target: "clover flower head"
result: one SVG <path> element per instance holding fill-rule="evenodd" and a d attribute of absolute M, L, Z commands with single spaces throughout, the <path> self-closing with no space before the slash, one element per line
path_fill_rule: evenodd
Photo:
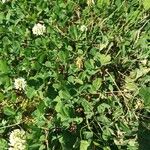
<path fill-rule="evenodd" d="M 87 31 L 87 27 L 85 25 L 81 25 L 80 30 L 80 31 L 85 32 L 83 31 Z"/>
<path fill-rule="evenodd" d="M 26 148 L 26 138 L 25 131 L 21 129 L 22 130 L 18 129 L 13 130 L 10 134 L 9 141 L 9 147 L 10 145 L 9 150 L 25 150 Z"/>
<path fill-rule="evenodd" d="M 32 29 L 33 34 L 36 35 L 42 35 L 46 32 L 46 28 L 44 24 L 38 23 L 37 24 L 36 23 Z"/>
<path fill-rule="evenodd" d="M 24 78 L 21 77 L 14 80 L 16 81 L 14 83 L 15 89 L 20 90 L 25 90 L 26 84 L 26 82 Z"/>

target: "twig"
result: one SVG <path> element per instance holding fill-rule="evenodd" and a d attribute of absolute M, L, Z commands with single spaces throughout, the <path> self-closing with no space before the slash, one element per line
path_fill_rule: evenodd
<path fill-rule="evenodd" d="M 20 122 L 13 124 L 1 127 L 0 126 L 0 130 L 6 128 L 8 128 L 16 126 L 24 122 L 23 120 L 22 122 Z"/>
<path fill-rule="evenodd" d="M 128 111 L 129 111 L 129 108 L 126 102 L 125 101 L 126 99 L 122 92 L 113 78 L 110 73 L 106 70 L 106 72 L 110 77 L 114 83 L 116 87 L 120 93 L 121 95 L 124 99 L 124 103 Z"/>
<path fill-rule="evenodd" d="M 137 32 L 136 41 L 135 39 L 134 45 L 137 43 L 140 36 L 141 31 L 144 27 L 149 21 L 148 19 L 143 25 Z"/>
<path fill-rule="evenodd" d="M 49 131 L 47 130 L 45 130 L 46 139 L 45 139 L 47 150 L 49 150 L 49 146 L 48 137 Z"/>

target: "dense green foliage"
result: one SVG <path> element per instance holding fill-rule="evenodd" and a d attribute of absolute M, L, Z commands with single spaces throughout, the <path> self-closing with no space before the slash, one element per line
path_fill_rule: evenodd
<path fill-rule="evenodd" d="M 26 133 L 28 149 L 31 150 L 96 150 L 137 150 L 139 145 L 138 140 L 138 134 L 139 124 L 145 123 L 148 128 L 149 123 L 143 120 L 148 116 L 150 109 L 150 24 L 149 7 L 150 9 L 150 0 L 145 0 L 141 1 L 135 0 L 94 0 L 80 0 L 76 1 L 72 0 L 10 0 L 9 2 L 3 3 L 0 2 L 0 150 L 8 149 L 9 139 L 9 135 L 11 131 L 17 128 L 23 129 Z M 46 27 L 46 32 L 42 35 L 34 35 L 32 31 L 34 25 L 40 22 Z M 14 88 L 14 80 L 21 77 L 28 83 L 24 90 L 18 90 Z"/>

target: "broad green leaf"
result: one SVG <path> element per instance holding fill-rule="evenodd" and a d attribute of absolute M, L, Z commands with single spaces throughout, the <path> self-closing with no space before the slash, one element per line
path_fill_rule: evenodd
<path fill-rule="evenodd" d="M 107 117 L 105 115 L 101 115 L 97 117 L 97 120 L 101 122 L 106 125 L 109 125 L 111 122 L 111 120 Z"/>
<path fill-rule="evenodd" d="M 75 83 L 77 83 L 83 85 L 83 81 L 81 79 L 77 78 L 74 79 Z"/>
<path fill-rule="evenodd" d="M 62 110 L 63 105 L 61 101 L 58 101 L 55 107 L 56 112 L 60 113 Z"/>
<path fill-rule="evenodd" d="M 150 0 L 143 0 L 143 5 L 145 10 L 146 10 L 150 9 Z"/>
<path fill-rule="evenodd" d="M 96 89 L 94 90 L 98 90 L 100 87 L 102 83 L 102 79 L 101 78 L 97 78 L 93 81 L 92 86 Z"/>
<path fill-rule="evenodd" d="M 9 68 L 5 60 L 0 60 L 0 73 L 8 73 L 9 69 Z"/>
<path fill-rule="evenodd" d="M 104 8 L 102 7 L 106 6 L 110 5 L 110 0 L 98 0 L 97 2 L 97 6 L 100 8 Z"/>
<path fill-rule="evenodd" d="M 101 78 L 97 78 L 91 83 L 93 84 L 89 87 L 91 87 L 88 91 L 92 94 L 96 94 L 99 89 L 100 88 L 102 83 L 102 79 Z"/>
<path fill-rule="evenodd" d="M 111 60 L 111 56 L 109 55 L 101 54 L 100 53 L 99 58 L 101 65 L 105 65 L 109 64 Z"/>
<path fill-rule="evenodd" d="M 81 103 L 84 109 L 84 113 L 86 114 L 86 118 L 90 118 L 94 115 L 92 103 L 91 103 L 84 99 L 83 98 Z"/>
<path fill-rule="evenodd" d="M 84 99 L 82 99 L 82 106 L 83 106 L 85 111 L 87 112 L 91 112 L 93 109 L 92 103 L 91 103 Z"/>
<path fill-rule="evenodd" d="M 74 25 L 73 25 L 69 28 L 69 32 L 72 39 L 77 40 L 78 38 L 78 34 L 77 27 Z"/>
<path fill-rule="evenodd" d="M 40 150 L 45 150 L 46 148 L 47 147 L 43 144 L 42 144 L 39 149 Z"/>
<path fill-rule="evenodd" d="M 138 87 L 135 82 L 127 82 L 129 83 L 125 83 L 124 88 L 131 91 L 137 91 L 138 89 Z"/>
<path fill-rule="evenodd" d="M 4 114 L 10 116 L 14 116 L 16 113 L 14 109 L 13 111 L 13 109 L 9 107 L 5 107 L 4 110 Z"/>
<path fill-rule="evenodd" d="M 129 80 L 131 77 L 131 79 L 135 81 L 141 77 L 146 75 L 150 72 L 150 68 L 145 67 L 141 67 L 138 69 L 136 69 L 131 72 L 130 73 L 130 77 L 129 75 L 130 78 L 126 80 Z"/>
<path fill-rule="evenodd" d="M 144 104 L 147 106 L 150 106 L 150 87 L 143 87 L 145 88 L 141 88 L 139 92 L 139 94 L 142 98 L 144 100 Z"/>
<path fill-rule="evenodd" d="M 82 134 L 84 134 L 84 138 L 88 140 L 93 138 L 93 132 L 86 131 Z"/>
<path fill-rule="evenodd" d="M 110 105 L 106 104 L 107 103 L 104 103 L 100 104 L 97 108 L 98 112 L 100 113 L 104 113 L 105 110 L 110 108 Z"/>
<path fill-rule="evenodd" d="M 92 59 L 85 61 L 85 67 L 88 69 L 86 70 L 90 70 L 94 68 L 94 60 Z"/>
<path fill-rule="evenodd" d="M 46 67 L 50 68 L 52 65 L 53 64 L 49 61 L 46 61 L 45 64 Z"/>
<path fill-rule="evenodd" d="M 120 7 L 122 3 L 122 1 L 120 0 L 116 0 L 115 3 L 117 6 L 118 7 Z"/>
<path fill-rule="evenodd" d="M 59 95 L 61 98 L 68 99 L 69 100 L 71 96 L 69 92 L 65 90 L 61 90 L 59 91 Z"/>
<path fill-rule="evenodd" d="M 2 23 L 2 22 L 5 17 L 4 12 L 0 12 L 0 23 Z"/>
<path fill-rule="evenodd" d="M 136 80 L 141 77 L 145 75 L 150 72 L 150 68 L 142 67 L 141 68 L 136 70 Z"/>
<path fill-rule="evenodd" d="M 36 91 L 33 87 L 28 87 L 26 91 L 26 94 L 29 99 L 31 99 L 35 96 L 37 92 Z"/>
<path fill-rule="evenodd" d="M 102 149 L 104 150 L 111 150 L 110 147 L 107 146 Z"/>
<path fill-rule="evenodd" d="M 10 86 L 10 79 L 8 75 L 2 74 L 4 75 L 0 75 L 0 86 L 2 84 L 6 86 L 6 87 Z"/>
<path fill-rule="evenodd" d="M 74 83 L 74 76 L 69 76 L 68 79 L 69 82 Z"/>
<path fill-rule="evenodd" d="M 81 117 L 78 117 L 71 119 L 78 124 L 81 124 L 79 123 L 83 122 L 83 118 Z"/>
<path fill-rule="evenodd" d="M 56 104 L 55 109 L 58 114 L 57 113 L 58 118 L 62 119 L 60 120 L 63 121 L 64 121 L 70 118 L 70 109 L 68 105 L 65 105 L 60 101 Z"/>
<path fill-rule="evenodd" d="M 1 138 L 0 141 L 0 150 L 6 150 L 8 148 L 8 144 L 6 140 Z"/>
<path fill-rule="evenodd" d="M 81 140 L 80 143 L 80 150 L 88 150 L 88 148 L 90 145 L 90 143 L 89 142 L 85 140 Z"/>
<path fill-rule="evenodd" d="M 100 146 L 100 144 L 94 141 L 93 140 L 93 144 L 96 146 Z"/>
<path fill-rule="evenodd" d="M 36 143 L 29 146 L 31 147 L 29 148 L 33 149 L 37 149 L 42 145 L 40 143 Z"/>
<path fill-rule="evenodd" d="M 0 101 L 1 103 L 4 99 L 4 96 L 2 92 L 0 92 Z"/>
<path fill-rule="evenodd" d="M 58 54 L 59 58 L 62 62 L 66 62 L 66 61 L 68 57 L 68 52 L 66 51 L 60 51 Z"/>
<path fill-rule="evenodd" d="M 111 129 L 107 127 L 105 128 L 107 129 L 103 129 L 103 134 L 102 135 L 103 139 L 107 141 L 111 136 L 111 131 L 110 133 Z"/>

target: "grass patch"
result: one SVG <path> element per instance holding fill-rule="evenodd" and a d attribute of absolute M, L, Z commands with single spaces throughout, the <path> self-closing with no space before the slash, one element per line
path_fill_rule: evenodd
<path fill-rule="evenodd" d="M 111 0 L 81 0 L 77 1 L 69 0 L 52 0 L 36 1 L 38 0 L 27 1 L 3 0 L 0 4 L 0 149 L 3 150 L 10 148 L 20 150 L 19 144 L 24 144 L 24 149 L 35 150 L 94 150 L 132 150 L 143 149 L 142 143 L 148 146 L 147 134 L 149 133 L 149 121 L 150 103 L 150 25 L 150 18 L 149 14 L 150 4 L 149 0 L 140 1 L 136 0 L 129 1 L 117 0 L 109 1 Z M 17 136 L 20 141 L 16 141 Z"/>

